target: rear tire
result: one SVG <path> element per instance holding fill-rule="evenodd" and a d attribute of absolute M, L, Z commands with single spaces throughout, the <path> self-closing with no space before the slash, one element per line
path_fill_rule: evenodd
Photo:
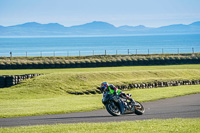
<path fill-rule="evenodd" d="M 142 104 L 137 101 L 135 101 L 135 114 L 138 115 L 143 115 L 143 114 L 145 110 Z"/>
<path fill-rule="evenodd" d="M 112 101 L 110 102 L 105 105 L 107 110 L 111 115 L 116 116 L 120 116 L 121 114 L 120 109 L 119 109 L 117 105 L 116 107 L 116 104 Z"/>

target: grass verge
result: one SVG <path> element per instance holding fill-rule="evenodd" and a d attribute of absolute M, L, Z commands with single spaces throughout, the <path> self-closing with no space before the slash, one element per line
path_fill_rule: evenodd
<path fill-rule="evenodd" d="M 174 66 L 148 66 L 126 67 L 95 68 L 73 69 L 40 70 L 30 70 L 37 73 L 41 71 L 49 73 L 49 74 L 40 76 L 21 82 L 21 84 L 8 88 L 0 89 L 0 118 L 5 117 L 27 116 L 32 115 L 54 114 L 96 110 L 102 108 L 103 106 L 101 102 L 101 95 L 85 95 L 79 96 L 71 95 L 67 92 L 81 92 L 86 91 L 95 90 L 98 85 L 102 82 L 106 81 L 115 85 L 119 85 L 132 83 L 143 82 L 152 82 L 156 80 L 160 81 L 179 80 L 183 80 L 200 79 L 200 65 L 178 65 Z M 200 93 L 200 85 L 193 86 L 183 86 L 163 88 L 146 89 L 138 90 L 133 90 L 129 91 L 133 94 L 133 98 L 141 102 L 149 101 L 189 94 Z M 17 71 L 12 70 L 8 70 L 3 74 L 10 72 L 17 73 Z M 28 72 L 29 70 L 19 70 L 19 73 Z"/>
<path fill-rule="evenodd" d="M 68 124 L 47 125 L 33 126 L 14 127 L 10 128 L 0 128 L 0 132 L 5 133 L 19 133 L 23 132 L 30 133 L 36 132 L 49 133 L 49 132 L 54 133 L 60 132 L 65 133 L 71 132 L 76 133 L 89 133 L 93 132 L 98 133 L 108 132 L 123 133 L 129 132 L 140 133 L 161 133 L 159 132 L 166 133 L 172 132 L 181 133 L 199 133 L 200 131 L 200 119 L 166 119 L 168 120 L 153 119 L 153 120 L 133 121 L 114 122 L 106 123 L 88 123 Z"/>
<path fill-rule="evenodd" d="M 77 68 L 59 69 L 25 69 L 7 70 L 0 70 L 0 75 L 17 75 L 30 74 L 41 73 L 45 74 L 56 73 L 61 73 L 65 72 L 70 73 L 80 73 L 85 72 L 89 73 L 94 72 L 127 72 L 131 71 L 154 70 L 178 70 L 176 69 L 183 70 L 188 70 L 188 71 L 192 69 L 199 70 L 200 70 L 200 65 L 198 64 L 193 64 L 189 65 L 170 65 L 148 66 L 133 66 L 115 67 L 107 67 L 89 68 Z"/>
<path fill-rule="evenodd" d="M 66 95 L 53 95 L 39 98 L 11 99 L 0 99 L 0 108 L 1 106 L 0 114 L 0 118 L 5 117 L 27 116 L 36 115 L 50 114 L 67 113 L 76 112 L 89 111 L 101 109 L 103 108 L 103 104 L 101 102 L 102 95 L 101 94 L 91 95 L 82 95 L 78 96 L 74 95 L 68 95 L 70 94 Z M 143 102 L 150 101 L 167 98 L 185 95 L 200 93 L 200 85 L 193 85 L 189 86 L 180 86 L 163 88 L 143 89 L 136 89 L 128 91 L 128 92 L 133 94 L 132 97 L 136 100 Z"/>
<path fill-rule="evenodd" d="M 166 81 L 187 80 L 200 79 L 200 65 L 182 65 L 180 66 L 155 66 L 147 67 L 149 66 L 137 67 L 130 67 L 104 68 L 82 69 L 64 69 L 63 72 L 53 72 L 49 74 L 40 76 L 24 81 L 17 85 L 9 88 L 0 89 L 0 99 L 21 99 L 42 98 L 50 96 L 55 96 L 66 95 L 69 93 L 82 93 L 88 91 L 95 91 L 97 87 L 99 87 L 101 82 L 105 82 L 106 81 L 115 85 L 126 85 L 136 83 L 146 83 L 158 81 Z"/>

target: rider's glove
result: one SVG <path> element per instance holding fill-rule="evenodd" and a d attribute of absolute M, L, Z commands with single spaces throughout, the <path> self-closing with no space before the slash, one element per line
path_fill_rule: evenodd
<path fill-rule="evenodd" d="M 134 102 L 135 101 L 131 98 L 130 97 L 130 102 Z"/>
<path fill-rule="evenodd" d="M 117 95 L 116 91 L 115 93 L 114 91 L 113 95 Z"/>

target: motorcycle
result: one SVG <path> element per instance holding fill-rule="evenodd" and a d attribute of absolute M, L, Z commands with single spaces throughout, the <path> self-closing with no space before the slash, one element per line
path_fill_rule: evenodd
<path fill-rule="evenodd" d="M 123 98 L 117 95 L 109 94 L 108 95 L 108 91 L 103 91 L 103 95 L 102 102 L 106 108 L 106 109 L 111 115 L 115 116 L 119 116 L 123 114 L 131 114 L 135 113 L 137 115 L 141 115 L 143 114 L 145 110 L 142 104 L 137 101 L 132 102 L 128 102 L 126 98 Z M 131 97 L 131 94 L 126 94 L 130 96 L 128 97 Z"/>

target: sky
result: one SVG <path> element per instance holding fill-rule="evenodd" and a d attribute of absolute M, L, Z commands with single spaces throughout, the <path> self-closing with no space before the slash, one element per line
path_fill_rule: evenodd
<path fill-rule="evenodd" d="M 124 25 L 128 25 L 132 26 L 143 25 L 149 27 L 157 27 L 164 26 L 172 24 L 188 24 L 192 23 L 196 21 L 200 21 L 200 0 L 0 0 L 0 25 L 4 26 L 8 26 L 26 23 L 27 22 L 36 22 L 44 24 L 51 23 L 58 23 L 63 25 L 67 27 L 77 25 L 88 23 L 94 21 L 102 21 L 110 23 L 117 27 Z"/>

